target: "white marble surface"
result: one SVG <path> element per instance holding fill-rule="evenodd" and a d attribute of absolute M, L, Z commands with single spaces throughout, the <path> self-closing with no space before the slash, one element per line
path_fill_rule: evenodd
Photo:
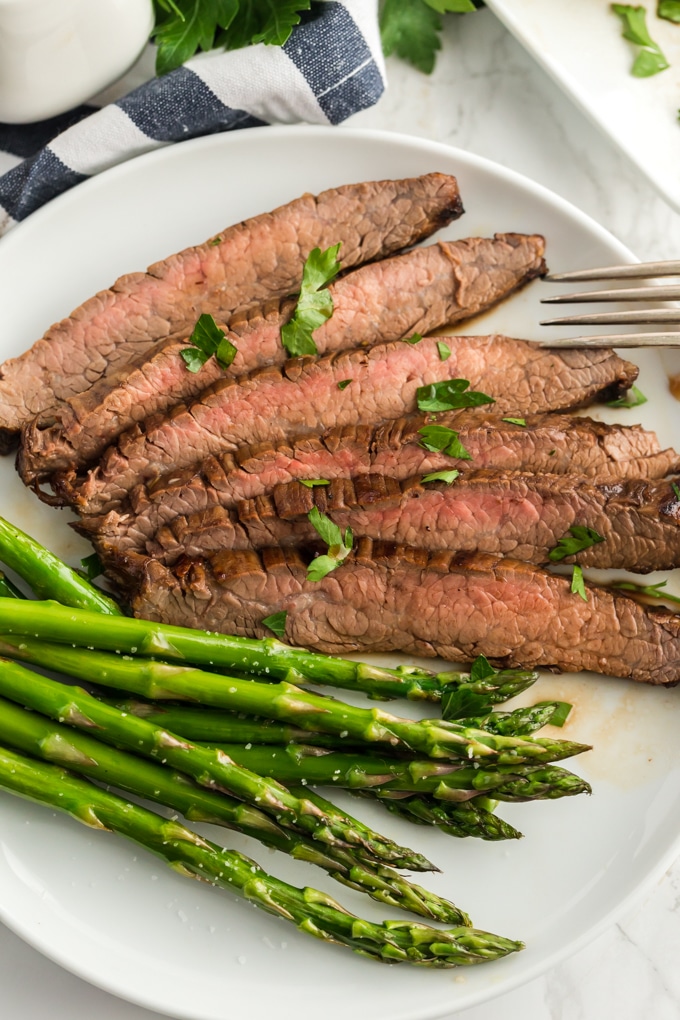
<path fill-rule="evenodd" d="M 680 256 L 680 218 L 569 102 L 487 10 L 461 18 L 450 19 L 443 52 L 434 75 L 429 79 L 394 61 L 389 62 L 390 90 L 377 107 L 351 120 L 353 126 L 401 131 L 456 145 L 505 164 L 546 185 L 600 221 L 642 259 Z M 539 979 L 495 1001 L 457 1014 L 458 1020 L 494 1020 L 501 1015 L 524 1020 L 632 1020 L 678 1020 L 680 1016 L 680 973 L 676 964 L 680 940 L 680 865 L 679 861 L 646 898 L 594 943 Z M 158 1015 L 120 1001 L 88 985 L 50 963 L 0 925 L 0 985 L 2 989 L 1 1020 L 32 1020 L 43 1015 L 55 1020 L 96 1017 L 101 1020 L 149 1020 Z"/>

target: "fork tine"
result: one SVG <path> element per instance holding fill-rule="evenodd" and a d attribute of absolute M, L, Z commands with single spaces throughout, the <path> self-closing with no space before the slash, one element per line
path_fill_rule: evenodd
<path fill-rule="evenodd" d="M 576 337 L 543 339 L 536 342 L 538 347 L 547 348 L 602 348 L 606 347 L 627 348 L 660 347 L 671 348 L 680 346 L 680 333 L 630 333 L 626 334 L 585 336 Z"/>
<path fill-rule="evenodd" d="M 680 275 L 680 260 L 666 260 L 653 262 L 604 267 L 593 269 L 546 275 L 543 279 L 553 282 L 573 282 L 595 280 L 638 278 L 648 278 Z"/>
<path fill-rule="evenodd" d="M 651 287 L 625 288 L 608 290 L 572 293 L 564 295 L 555 295 L 541 299 L 541 303 L 553 304 L 586 302 L 619 301 L 638 301 L 680 300 L 680 285 L 663 285 Z"/>
<path fill-rule="evenodd" d="M 666 308 L 662 309 L 638 310 L 596 313 L 561 317 L 541 321 L 539 325 L 612 325 L 658 323 L 680 323 L 680 308 Z"/>

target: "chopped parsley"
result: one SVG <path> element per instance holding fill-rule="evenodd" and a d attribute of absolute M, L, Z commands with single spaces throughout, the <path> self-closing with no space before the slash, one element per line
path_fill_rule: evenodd
<path fill-rule="evenodd" d="M 194 346 L 184 348 L 180 353 L 189 371 L 196 374 L 212 355 L 214 356 L 219 366 L 225 370 L 231 365 L 237 352 L 236 346 L 229 340 L 210 314 L 201 314 L 188 341 Z"/>
<path fill-rule="evenodd" d="M 291 357 L 317 354 L 318 350 L 311 334 L 332 316 L 333 310 L 333 300 L 327 286 L 339 272 L 341 265 L 337 258 L 340 248 L 340 243 L 323 251 L 319 247 L 313 249 L 307 258 L 304 265 L 300 292 L 294 314 L 291 319 L 281 330 L 281 338 L 283 346 Z"/>
<path fill-rule="evenodd" d="M 287 615 L 287 611 L 281 611 L 265 618 L 261 621 L 263 626 L 267 627 L 271 631 L 280 639 L 283 639 L 285 635 L 285 628 Z"/>
<path fill-rule="evenodd" d="M 556 547 L 549 552 L 548 557 L 551 562 L 557 562 L 568 556 L 574 555 L 604 540 L 596 531 L 585 526 L 575 525 L 569 528 L 569 533 L 561 538 Z"/>
<path fill-rule="evenodd" d="M 574 565 L 573 570 L 571 586 L 571 592 L 580 596 L 584 601 L 588 601 L 587 593 L 586 592 L 582 568 L 578 565 Z"/>
<path fill-rule="evenodd" d="M 637 77 L 649 77 L 666 69 L 670 66 L 659 46 L 651 37 L 647 28 L 645 7 L 613 3 L 611 8 L 623 21 L 623 37 L 627 40 L 640 47 L 631 69 L 631 73 Z"/>
<path fill-rule="evenodd" d="M 415 332 L 411 337 L 403 338 L 403 342 L 414 345 L 420 342 L 423 338 L 421 334 Z"/>
<path fill-rule="evenodd" d="M 91 581 L 102 575 L 103 571 L 103 566 L 97 553 L 94 553 L 80 560 L 82 571 L 88 581 Z"/>
<path fill-rule="evenodd" d="M 347 557 L 351 551 L 353 543 L 352 531 L 348 528 L 343 535 L 339 527 L 325 515 L 320 512 L 315 506 L 308 515 L 309 520 L 321 538 L 328 546 L 327 554 L 319 556 L 312 560 L 308 567 L 307 580 L 312 581 L 319 581 L 329 573 L 338 567 Z"/>
<path fill-rule="evenodd" d="M 607 406 L 618 408 L 633 408 L 641 405 L 647 402 L 647 399 L 641 391 L 635 386 L 632 386 L 629 393 L 615 400 L 607 402 Z"/>
<path fill-rule="evenodd" d="M 421 482 L 423 483 L 435 481 L 442 481 L 447 484 L 451 484 L 459 476 L 460 472 L 454 469 L 455 470 L 444 470 L 428 474 L 422 477 Z"/>
<path fill-rule="evenodd" d="M 675 496 L 679 501 L 680 499 L 680 489 L 676 483 L 672 481 L 671 486 Z"/>
<path fill-rule="evenodd" d="M 473 458 L 460 441 L 458 432 L 448 427 L 432 425 L 419 429 L 419 433 L 422 437 L 421 446 L 431 452 L 440 452 L 457 459 L 470 460 Z"/>
<path fill-rule="evenodd" d="M 663 581 L 653 585 L 644 586 L 625 581 L 613 582 L 611 587 L 636 594 L 654 598 L 668 600 L 680 604 L 680 597 L 671 594 L 660 590 L 666 587 L 668 581 Z"/>
<path fill-rule="evenodd" d="M 305 486 L 311 489 L 316 486 L 325 486 L 330 484 L 330 481 L 325 479 L 299 479 L 300 483 Z"/>
<path fill-rule="evenodd" d="M 479 406 L 495 402 L 495 399 L 490 397 L 483 393 L 469 390 L 470 384 L 468 380 L 460 379 L 451 379 L 419 387 L 416 392 L 418 410 L 434 412 L 462 408 Z"/>
<path fill-rule="evenodd" d="M 437 348 L 441 362 L 447 360 L 451 355 L 451 349 L 447 344 L 442 341 L 437 341 Z"/>
<path fill-rule="evenodd" d="M 337 385 L 339 390 L 344 390 L 350 385 L 353 380 L 351 379 L 347 379 L 339 381 Z"/>
<path fill-rule="evenodd" d="M 503 417 L 502 421 L 522 427 L 526 427 L 526 420 L 523 418 Z"/>
<path fill-rule="evenodd" d="M 658 17 L 675 23 L 680 23 L 680 0 L 658 0 L 656 13 Z"/>

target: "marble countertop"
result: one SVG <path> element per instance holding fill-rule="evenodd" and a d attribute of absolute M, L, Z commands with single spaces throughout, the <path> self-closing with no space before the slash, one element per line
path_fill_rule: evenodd
<path fill-rule="evenodd" d="M 506 165 L 547 186 L 598 220 L 643 260 L 679 257 L 680 251 L 680 218 L 653 190 L 630 163 L 588 122 L 487 9 L 461 18 L 449 18 L 442 53 L 431 79 L 394 60 L 388 61 L 389 90 L 378 106 L 349 120 L 350 126 L 400 131 L 458 146 Z M 618 1020 L 639 1020 L 643 1015 L 659 1020 L 677 1020 L 680 1016 L 680 972 L 676 964 L 680 937 L 680 860 L 644 899 L 601 937 L 567 961 L 530 984 L 489 1003 L 456 1014 L 458 1020 L 495 1020 L 501 1014 L 531 1020 L 594 1020 L 616 1016 Z M 151 1020 L 159 1015 L 131 1005 L 88 985 L 54 965 L 0 925 L 0 973 L 3 1020 L 16 1020 L 46 1015 L 55 1020 L 97 1016 L 97 1020 Z"/>

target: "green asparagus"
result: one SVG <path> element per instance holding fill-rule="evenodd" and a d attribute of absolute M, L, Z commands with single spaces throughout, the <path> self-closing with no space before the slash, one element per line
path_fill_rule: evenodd
<path fill-rule="evenodd" d="M 221 825 L 237 830 L 293 857 L 324 868 L 333 878 L 390 906 L 399 907 L 429 918 L 451 924 L 470 924 L 467 916 L 453 904 L 420 886 L 412 884 L 390 868 L 371 865 L 360 860 L 349 851 L 338 847 L 323 847 L 316 841 L 298 833 L 281 829 L 270 817 L 258 809 L 221 793 L 203 788 L 183 774 L 108 746 L 95 739 L 0 698 L 0 742 L 73 771 L 176 810 L 190 821 Z"/>
<path fill-rule="evenodd" d="M 297 684 L 310 682 L 352 689 L 383 698 L 403 697 L 439 701 L 443 692 L 469 681 L 469 675 L 458 672 L 441 673 L 404 666 L 397 669 L 389 669 L 293 648 L 273 638 L 258 640 L 230 636 L 124 617 L 103 622 L 96 612 L 70 610 L 58 604 L 32 601 L 24 604 L 0 599 L 0 631 L 38 636 L 42 639 L 130 654 L 137 654 L 289 681 Z M 511 670 L 496 674 L 494 685 L 504 701 L 523 690 L 538 678 L 536 672 Z"/>
<path fill-rule="evenodd" d="M 15 663 L 0 659 L 0 695 L 58 721 L 86 731 L 96 729 L 98 738 L 147 757 L 156 758 L 195 779 L 201 786 L 226 791 L 274 816 L 281 826 L 300 828 L 328 845 L 357 845 L 370 860 L 418 870 L 433 870 L 434 866 L 423 857 L 374 832 L 369 840 L 364 832 L 356 832 L 338 812 L 333 818 L 325 817 L 308 801 L 292 797 L 287 789 L 274 781 L 258 776 L 235 764 L 221 752 L 195 745 L 164 729 L 134 716 L 127 716 L 112 706 L 102 703 L 83 690 L 33 673 Z"/>
<path fill-rule="evenodd" d="M 79 679 L 126 691 L 151 699 L 184 699 L 220 708 L 287 722 L 308 730 L 315 730 L 366 741 L 404 747 L 433 758 L 463 758 L 502 763 L 549 762 L 588 750 L 585 745 L 547 738 L 502 736 L 434 718 L 416 722 L 389 714 L 380 709 L 364 709 L 305 691 L 286 682 L 268 684 L 205 672 L 187 667 L 44 642 L 31 638 L 5 634 L 0 637 L 0 653 L 66 673 Z M 0 614 L 8 606 L 24 606 L 19 600 L 0 600 Z"/>
<path fill-rule="evenodd" d="M 392 800 L 380 798 L 380 802 L 391 812 L 397 816 L 408 821 L 436 827 L 442 831 L 457 838 L 474 837 L 489 841 L 521 838 L 522 834 L 511 825 L 493 813 L 487 805 L 487 798 L 479 798 L 459 804 L 435 802 L 425 797 L 409 797 L 408 799 Z"/>
<path fill-rule="evenodd" d="M 0 517 L 0 560 L 17 573 L 31 588 L 39 598 L 55 599 L 64 606 L 76 607 L 85 611 L 90 610 L 99 616 L 103 614 L 121 616 L 121 610 L 115 601 L 65 564 L 46 548 L 4 519 Z"/>
<path fill-rule="evenodd" d="M 268 912 L 282 917 L 309 935 L 343 945 L 385 963 L 407 962 L 434 967 L 448 967 L 497 959 L 524 947 L 520 943 L 463 926 L 447 930 L 433 929 L 419 922 L 389 921 L 377 924 L 358 918 L 347 911 L 326 894 L 308 887 L 299 889 L 268 875 L 252 860 L 237 852 L 221 848 L 181 825 L 105 791 L 59 767 L 31 760 L 0 747 L 0 788 L 70 814 L 79 821 L 92 827 L 117 832 L 164 859 L 179 873 L 230 889 Z"/>

